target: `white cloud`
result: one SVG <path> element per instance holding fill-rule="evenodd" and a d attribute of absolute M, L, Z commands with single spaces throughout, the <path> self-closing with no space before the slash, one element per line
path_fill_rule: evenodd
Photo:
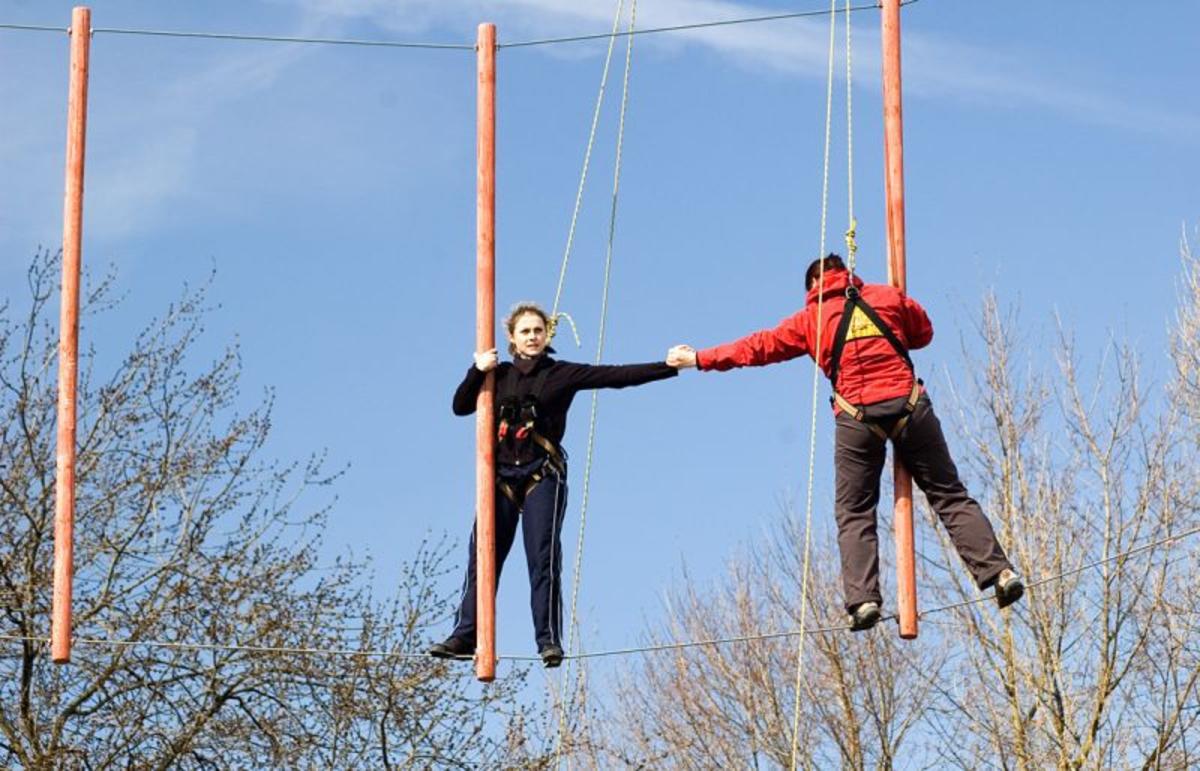
<path fill-rule="evenodd" d="M 993 49 L 967 45 L 914 31 L 915 23 L 905 29 L 904 58 L 906 95 L 913 98 L 953 99 L 988 108 L 1031 109 L 1054 114 L 1083 123 L 1192 141 L 1200 129 L 1199 116 L 1169 108 L 1135 103 L 1128 95 L 1103 91 L 1064 76 L 1051 75 L 1048 63 Z M 486 3 L 474 0 L 276 0 L 339 20 L 366 20 L 391 34 L 420 34 L 435 29 L 464 29 L 464 43 L 476 22 L 486 20 L 499 24 L 501 43 L 534 38 L 596 33 L 610 29 L 615 3 L 610 0 L 510 0 Z M 686 45 L 702 46 L 748 67 L 763 68 L 797 77 L 819 79 L 826 78 L 828 20 L 820 16 L 784 21 L 725 26 L 643 37 L 638 41 L 670 50 Z M 716 0 L 643 0 L 638 7 L 639 29 L 776 14 L 787 10 Z M 858 85 L 878 89 L 880 68 L 879 39 L 874 14 L 862 12 L 853 15 L 855 75 Z M 562 46 L 546 49 L 562 55 Z M 843 32 L 838 31 L 838 46 L 842 46 Z"/>
<path fill-rule="evenodd" d="M 196 175 L 201 132 L 231 104 L 269 89 L 315 47 L 227 43 L 192 49 L 202 53 L 154 83 L 151 97 L 108 93 L 104 97 L 122 106 L 107 128 L 89 139 L 89 165 L 88 192 L 103 191 L 103 197 L 90 196 L 87 220 L 92 234 L 113 237 L 146 227 L 185 197 Z M 972 109 L 1037 111 L 1093 125 L 1190 141 L 1200 134 L 1200 119 L 1173 106 L 1138 104 L 1127 94 L 1113 94 L 1024 56 L 924 35 L 911 23 L 905 33 L 906 98 L 962 101 Z M 611 0 L 408 0 L 272 0 L 298 12 L 293 29 L 279 31 L 296 35 L 373 37 L 470 43 L 479 20 L 496 21 L 502 43 L 535 38 L 603 32 L 610 28 L 615 5 Z M 0 166 L 15 178 L 40 180 L 21 190 L 8 189 L 0 200 L 7 234 L 26 229 L 30 240 L 43 240 L 54 231 L 61 203 L 61 70 L 43 68 L 32 75 L 42 82 L 30 87 L 55 96 L 37 98 L 42 124 L 8 116 L 0 143 Z M 638 38 L 637 46 L 652 46 L 669 54 L 700 46 L 744 67 L 815 80 L 824 80 L 829 27 L 824 16 L 785 21 L 717 27 Z M 720 0 L 641 0 L 638 25 L 639 29 L 779 13 L 780 9 Z M 854 54 L 858 87 L 879 88 L 879 38 L 872 13 L 855 14 Z M 528 55 L 573 56 L 599 54 L 604 44 L 546 47 Z"/>

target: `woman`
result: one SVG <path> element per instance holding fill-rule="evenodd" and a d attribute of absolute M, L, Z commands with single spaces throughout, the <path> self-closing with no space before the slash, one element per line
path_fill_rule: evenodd
<path fill-rule="evenodd" d="M 600 388 L 623 388 L 675 376 L 677 369 L 664 363 L 594 366 L 555 360 L 548 355 L 548 314 L 533 302 L 516 305 L 505 321 L 513 362 L 499 363 L 496 349 L 474 354 L 474 363 L 453 397 L 453 412 L 463 417 L 475 412 L 477 396 L 487 372 L 495 370 L 496 428 L 496 518 L 495 523 L 496 581 L 513 542 L 520 517 L 531 588 L 531 608 L 539 654 L 547 668 L 562 663 L 561 554 L 560 532 L 566 507 L 567 487 L 566 453 L 561 447 L 569 408 L 577 391 Z M 430 647 L 430 655 L 441 658 L 474 655 L 476 614 L 476 549 L 473 529 L 457 624 L 449 639 Z"/>

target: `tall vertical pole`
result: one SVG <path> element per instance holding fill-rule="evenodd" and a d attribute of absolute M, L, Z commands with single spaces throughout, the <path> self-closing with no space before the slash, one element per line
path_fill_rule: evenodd
<path fill-rule="evenodd" d="M 905 213 L 904 207 L 903 142 L 900 16 L 900 0 L 882 0 L 882 47 L 886 177 L 885 184 L 889 256 L 888 263 L 889 283 L 906 292 Z M 894 458 L 894 526 L 897 557 L 897 606 L 900 636 L 905 639 L 915 639 L 918 634 L 914 532 L 911 476 L 898 459 Z"/>
<path fill-rule="evenodd" d="M 477 258 L 476 350 L 485 351 L 495 348 L 495 87 L 496 26 L 486 22 L 478 26 L 477 49 Z M 494 372 L 489 372 L 477 398 L 476 445 L 476 575 L 477 579 L 476 676 L 480 681 L 489 682 L 495 678 L 495 588 L 496 584 L 495 535 Z"/>
<path fill-rule="evenodd" d="M 78 365 L 78 321 L 84 175 L 89 48 L 91 29 L 89 7 L 74 7 L 70 30 L 70 65 L 67 130 L 59 352 L 58 357 L 58 375 L 55 530 L 53 603 L 51 629 L 51 658 L 56 663 L 69 663 L 71 644 L 71 614 L 73 571 L 73 527 L 75 496 L 76 396 Z"/>

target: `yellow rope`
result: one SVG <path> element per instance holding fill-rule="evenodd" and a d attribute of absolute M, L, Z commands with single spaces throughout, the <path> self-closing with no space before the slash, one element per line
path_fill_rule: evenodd
<path fill-rule="evenodd" d="M 804 626 L 807 609 L 810 555 L 813 487 L 815 460 L 820 366 L 819 362 L 823 332 L 823 290 L 825 243 L 827 225 L 834 59 L 836 23 L 836 0 L 831 0 L 824 155 L 823 163 L 822 201 L 818 257 L 821 261 L 817 280 L 818 296 L 816 337 L 813 349 L 813 367 L 808 470 L 801 591 L 800 624 L 801 631 L 798 636 L 790 769 L 797 769 L 801 691 L 804 669 Z"/>
<path fill-rule="evenodd" d="M 603 355 L 619 192 L 623 145 L 626 121 L 633 45 L 634 37 L 630 34 L 627 37 L 627 47 L 622 89 L 622 98 L 617 132 L 612 193 L 596 356 L 595 363 L 599 366 Z M 565 652 L 573 658 L 576 654 L 578 631 L 577 605 L 581 580 L 583 552 L 597 416 L 599 391 L 593 391 L 590 411 L 588 439 L 582 490 L 579 532 L 577 543 L 568 631 L 568 644 Z M 559 721 L 555 752 L 556 756 L 555 768 L 559 767 L 562 761 L 563 739 L 567 729 L 567 687 L 571 680 L 572 662 L 568 659 L 561 675 L 559 701 Z M 571 695 L 573 699 L 578 692 L 583 668 L 581 663 L 575 668 L 576 680 Z M 629 27 L 630 33 L 634 30 L 636 20 L 637 0 L 632 0 Z"/>

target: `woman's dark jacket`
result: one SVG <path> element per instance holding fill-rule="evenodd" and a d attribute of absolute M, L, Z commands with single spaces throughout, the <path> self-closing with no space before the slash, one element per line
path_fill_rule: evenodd
<path fill-rule="evenodd" d="M 677 369 L 662 362 L 624 365 L 591 365 L 555 360 L 546 354 L 530 362 L 524 360 L 518 363 L 502 362 L 494 371 L 496 375 L 495 391 L 497 404 L 507 396 L 524 397 L 532 391 L 540 373 L 547 369 L 538 398 L 539 406 L 535 431 L 558 447 L 565 433 L 567 413 L 577 392 L 581 390 L 634 386 L 678 375 Z M 496 450 L 496 463 L 518 466 L 541 460 L 545 454 L 534 442 L 513 440 L 511 433 L 507 439 L 498 443 Z M 485 374 L 472 365 L 455 392 L 452 405 L 455 415 L 464 416 L 475 412 L 478 393 L 485 379 Z"/>

